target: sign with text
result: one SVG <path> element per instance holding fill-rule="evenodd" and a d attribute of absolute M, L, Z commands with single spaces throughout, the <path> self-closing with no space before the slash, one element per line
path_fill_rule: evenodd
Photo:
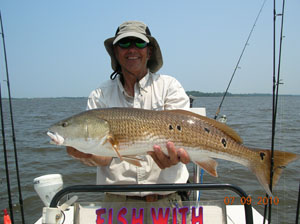
<path fill-rule="evenodd" d="M 111 203 L 85 203 L 75 204 L 75 215 L 74 219 L 76 224 L 111 224 L 115 223 L 126 224 L 166 224 L 170 223 L 175 224 L 190 224 L 188 223 L 197 224 L 220 223 L 226 224 L 226 215 L 224 202 L 216 201 L 198 202 L 190 201 L 188 202 L 184 202 L 180 205 L 172 202 L 168 206 L 155 202 L 151 203 L 141 202 L 121 203 L 117 202 Z"/>

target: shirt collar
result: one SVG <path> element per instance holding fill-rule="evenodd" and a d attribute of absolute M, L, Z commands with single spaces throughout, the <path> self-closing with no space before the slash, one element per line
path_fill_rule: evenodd
<path fill-rule="evenodd" d="M 146 75 L 137 83 L 136 84 L 136 85 L 139 89 L 144 91 L 147 92 L 147 88 L 149 81 L 151 78 L 151 74 L 152 74 L 149 70 L 148 68 L 148 71 Z M 127 95 L 127 94 L 124 88 L 122 82 L 121 84 L 120 76 L 117 76 L 117 81 L 119 89 L 120 89 L 123 94 Z"/>
<path fill-rule="evenodd" d="M 120 75 L 119 75 L 115 78 L 117 79 L 117 83 L 119 90 L 123 93 L 125 93 L 125 90 L 122 83 L 120 79 Z"/>
<path fill-rule="evenodd" d="M 149 81 L 151 77 L 151 72 L 148 70 L 147 74 L 137 83 L 137 86 L 142 90 L 146 92 L 147 92 L 147 88 Z"/>

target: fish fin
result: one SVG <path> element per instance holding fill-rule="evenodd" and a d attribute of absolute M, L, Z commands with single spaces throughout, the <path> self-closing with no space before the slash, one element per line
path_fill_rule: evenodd
<path fill-rule="evenodd" d="M 114 139 L 112 135 L 108 135 L 106 141 L 107 141 L 112 145 L 112 149 L 116 152 L 117 156 L 120 160 L 124 160 L 123 159 L 120 153 L 119 152 L 119 143 L 118 141 Z"/>
<path fill-rule="evenodd" d="M 259 161 L 250 165 L 250 168 L 264 188 L 268 194 L 268 195 L 273 196 L 269 186 L 270 182 L 271 159 L 271 151 L 269 150 L 257 149 L 250 149 L 257 152 L 257 156 Z M 278 151 L 274 151 L 273 169 L 273 173 L 272 186 L 275 186 L 278 181 L 283 170 L 288 164 L 300 158 L 300 156 L 296 154 L 288 152 Z"/>
<path fill-rule="evenodd" d="M 119 152 L 119 143 L 118 141 L 114 139 L 112 135 L 108 135 L 107 139 L 105 140 L 107 141 L 112 145 L 112 149 L 116 152 L 118 158 L 122 161 L 124 160 L 125 161 L 133 165 L 140 167 L 142 166 L 138 158 L 136 158 L 133 156 L 121 156 L 121 154 Z"/>
<path fill-rule="evenodd" d="M 179 113 L 185 115 L 193 116 L 199 119 L 203 120 L 208 123 L 212 126 L 217 128 L 228 135 L 236 141 L 241 144 L 243 143 L 243 141 L 242 139 L 232 128 L 225 124 L 217 121 L 213 119 L 197 114 L 190 111 L 184 110 L 167 110 L 164 112 L 170 112 Z"/>
<path fill-rule="evenodd" d="M 140 167 L 142 166 L 140 162 L 141 160 L 137 158 L 128 156 L 123 156 L 123 160 L 133 165 Z"/>
<path fill-rule="evenodd" d="M 214 159 L 208 158 L 206 158 L 200 161 L 194 161 L 194 163 L 195 163 L 202 168 L 208 173 L 212 176 L 217 177 L 218 177 L 218 176 L 216 169 L 218 164 Z"/>

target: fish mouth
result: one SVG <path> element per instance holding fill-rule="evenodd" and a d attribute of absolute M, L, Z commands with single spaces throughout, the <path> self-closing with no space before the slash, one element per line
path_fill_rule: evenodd
<path fill-rule="evenodd" d="M 47 134 L 50 138 L 51 139 L 50 143 L 58 145 L 62 145 L 64 142 L 64 138 L 56 132 L 48 131 Z"/>

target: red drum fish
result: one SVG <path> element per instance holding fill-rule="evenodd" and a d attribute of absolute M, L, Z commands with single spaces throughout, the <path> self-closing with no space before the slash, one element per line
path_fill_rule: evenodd
<path fill-rule="evenodd" d="M 211 175 L 217 177 L 217 162 L 214 158 L 235 162 L 247 167 L 253 172 L 268 194 L 272 195 L 268 185 L 270 182 L 271 150 L 249 148 L 242 144 L 242 139 L 235 131 L 228 126 L 212 119 L 184 110 L 176 110 L 156 111 L 132 108 L 107 108 L 101 109 L 88 110 L 61 121 L 50 127 L 48 134 L 55 144 L 74 147 L 80 151 L 101 156 L 108 156 L 117 157 L 138 166 L 140 165 L 138 156 L 147 154 L 147 152 L 153 150 L 153 145 L 160 145 L 167 155 L 166 142 L 170 141 L 174 143 L 177 148 L 182 147 L 187 151 L 192 161 L 198 165 Z M 274 150 L 273 184 L 276 184 L 283 169 L 289 163 L 295 160 L 299 159 L 299 155 L 293 153 Z"/>

